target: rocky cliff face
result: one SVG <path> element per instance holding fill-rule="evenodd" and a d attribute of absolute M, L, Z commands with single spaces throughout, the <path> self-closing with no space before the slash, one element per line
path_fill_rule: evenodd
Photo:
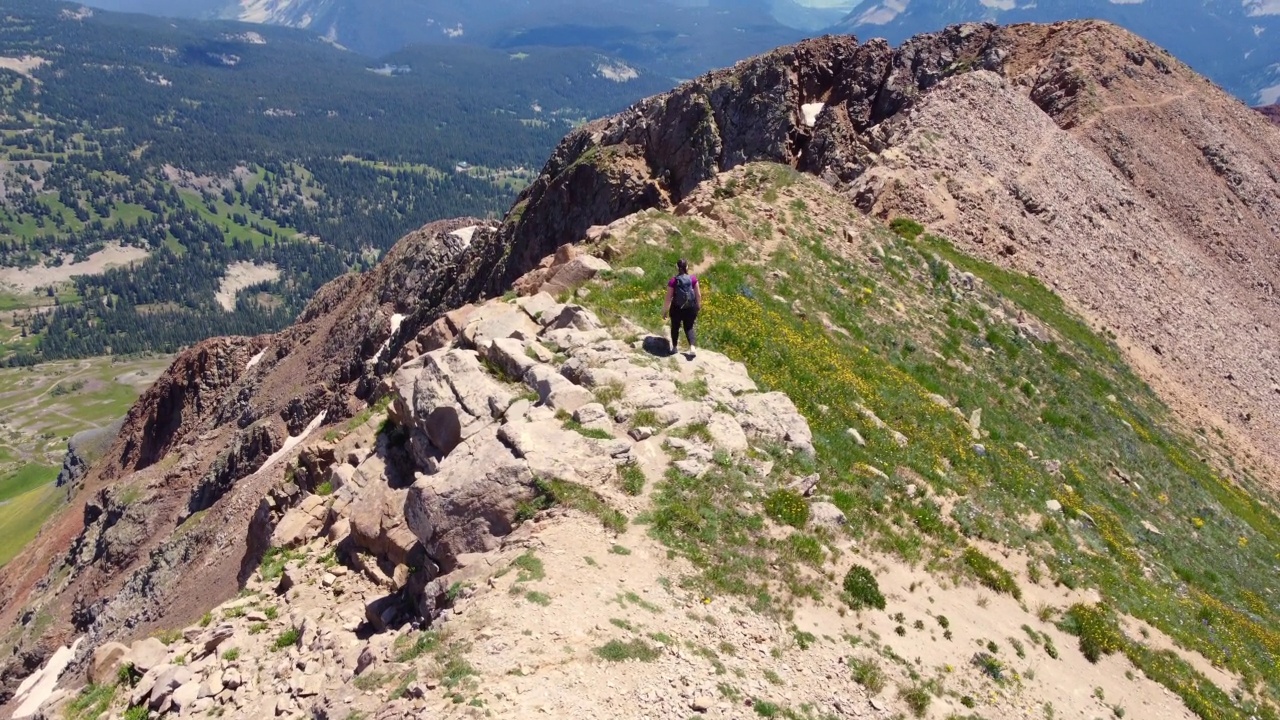
<path fill-rule="evenodd" d="M 1280 126 L 1280 104 L 1272 104 L 1274 105 L 1265 106 L 1258 108 L 1261 113 Z"/>
<path fill-rule="evenodd" d="M 502 271 L 491 276 L 493 291 L 519 273 L 531 258 L 638 207 L 676 207 L 695 184 L 751 159 L 782 162 L 824 178 L 878 217 L 909 215 L 957 241 L 967 250 L 1033 274 L 1054 286 L 1079 310 L 1114 334 L 1165 397 L 1198 422 L 1220 426 L 1277 467 L 1280 454 L 1271 440 L 1280 430 L 1280 359 L 1273 350 L 1280 338 L 1280 300 L 1275 283 L 1280 242 L 1280 135 L 1262 116 L 1241 105 L 1160 49 L 1112 25 L 1085 22 L 1022 26 L 965 25 L 910 40 L 899 48 L 840 36 L 812 40 L 718 71 L 570 134 L 513 212 L 497 241 L 513 248 Z"/>
<path fill-rule="evenodd" d="M 236 594 L 244 567 L 255 567 L 266 543 L 249 532 L 263 496 L 286 472 L 279 453 L 297 444 L 326 417 L 333 421 L 348 417 L 379 380 L 378 367 L 390 362 L 406 341 L 393 342 L 393 335 L 411 313 L 430 318 L 469 294 L 467 266 L 455 264 L 473 236 L 493 232 L 477 221 L 463 219 L 430 225 L 404 239 L 372 274 L 339 278 L 319 292 L 293 327 L 275 336 L 212 339 L 185 352 L 131 410 L 115 442 L 85 478 L 73 504 L 51 521 L 26 552 L 0 570 L 0 623 L 12 629 L 0 674 L 6 694 L 68 636 L 86 634 L 92 638 L 142 635 L 178 618 L 198 617 L 212 601 Z"/>

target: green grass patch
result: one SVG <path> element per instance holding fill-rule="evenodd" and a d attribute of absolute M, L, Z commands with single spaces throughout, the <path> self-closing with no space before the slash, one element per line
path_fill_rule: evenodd
<path fill-rule="evenodd" d="M 646 479 L 643 471 L 637 463 L 629 462 L 619 466 L 619 472 L 622 490 L 628 495 L 637 496 L 642 494 L 646 483 Z"/>
<path fill-rule="evenodd" d="M 301 631 L 296 628 L 291 627 L 282 632 L 275 640 L 273 646 L 274 650 L 280 650 L 297 644 L 301 636 Z"/>
<path fill-rule="evenodd" d="M 1125 640 L 1112 614 L 1104 606 L 1096 605 L 1075 604 L 1069 608 L 1058 625 L 1065 632 L 1078 636 L 1080 650 L 1091 663 L 1097 663 L 1103 655 L 1110 655 L 1125 648 Z"/>
<path fill-rule="evenodd" d="M 539 493 L 532 507 L 536 510 L 557 505 L 572 508 L 596 517 L 605 528 L 619 533 L 624 532 L 627 526 L 627 518 L 619 511 L 611 506 L 598 494 L 584 487 L 573 483 L 552 479 L 539 478 L 535 482 L 535 486 Z"/>
<path fill-rule="evenodd" d="M 115 697 L 117 690 L 117 685 L 99 685 L 89 684 L 66 706 L 65 715 L 66 720 L 94 720 L 107 711 Z"/>
<path fill-rule="evenodd" d="M 984 554 L 976 548 L 971 546 L 966 548 L 962 555 L 962 560 L 965 566 L 976 578 L 982 585 L 994 591 L 1010 595 L 1017 599 L 1021 599 L 1022 595 L 1020 589 L 1012 575 L 995 561 Z"/>
<path fill-rule="evenodd" d="M 53 482 L 56 478 L 59 472 L 58 468 L 33 463 L 22 466 L 16 471 L 6 476 L 0 478 L 0 502 L 11 500 Z"/>
<path fill-rule="evenodd" d="M 808 521 L 809 515 L 809 507 L 807 501 L 800 495 L 794 491 L 787 489 L 778 489 L 769 494 L 765 501 L 764 506 L 767 515 L 780 523 L 797 528 L 803 528 Z"/>
<path fill-rule="evenodd" d="M 635 639 L 628 641 L 612 640 L 594 650 L 595 654 L 606 661 L 617 662 L 632 660 L 643 662 L 654 662 L 661 656 L 662 650 L 641 639 Z"/>
<path fill-rule="evenodd" d="M 51 484 L 45 484 L 5 502 L 0 507 L 0 566 L 7 564 L 35 537 L 45 521 L 63 505 L 65 499 L 64 494 Z"/>
<path fill-rule="evenodd" d="M 532 551 L 528 551 L 515 559 L 512 564 L 519 569 L 517 578 L 517 582 L 525 582 L 541 580 L 545 578 L 545 569 L 542 560 Z"/>
<path fill-rule="evenodd" d="M 396 639 L 393 645 L 396 662 L 405 663 L 411 662 L 426 654 L 435 652 L 442 646 L 439 633 L 432 631 L 420 631 L 416 633 L 402 635 Z"/>

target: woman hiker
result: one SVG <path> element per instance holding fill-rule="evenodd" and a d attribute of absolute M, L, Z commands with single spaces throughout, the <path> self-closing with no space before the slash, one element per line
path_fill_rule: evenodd
<path fill-rule="evenodd" d="M 664 303 L 663 318 L 671 317 L 671 337 L 670 354 L 676 354 L 680 328 L 683 326 L 689 347 L 687 357 L 691 359 L 695 357 L 695 331 L 694 327 L 702 299 L 697 277 L 689 274 L 686 259 L 680 259 L 677 264 L 678 274 L 669 280 Z"/>

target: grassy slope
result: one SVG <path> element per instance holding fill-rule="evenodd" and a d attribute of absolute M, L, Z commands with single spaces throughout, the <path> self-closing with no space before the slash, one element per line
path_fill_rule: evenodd
<path fill-rule="evenodd" d="M 63 499 L 63 493 L 51 484 L 57 473 L 57 468 L 28 466 L 32 469 L 30 475 L 40 481 L 35 488 L 0 504 L 0 545 L 0 566 L 7 563 L 29 542 L 34 538 L 44 520 L 58 508 Z"/>
<path fill-rule="evenodd" d="M 0 504 L 0 560 L 4 564 L 34 537 L 41 524 L 60 506 L 64 494 L 52 487 L 68 437 L 95 426 L 105 426 L 124 415 L 140 393 L 142 387 L 154 380 L 169 363 L 169 357 L 156 356 L 125 359 L 109 357 L 41 364 L 31 368 L 0 368 L 0 403 L 5 409 L 6 433 L 0 437 Z M 53 392 L 61 386 L 65 392 Z"/>
<path fill-rule="evenodd" d="M 1180 695 L 1191 709 L 1206 718 L 1274 717 L 1280 677 L 1273 659 L 1280 654 L 1280 619 L 1271 574 L 1280 551 L 1280 522 L 1253 487 L 1241 487 L 1203 460 L 1208 439 L 1180 427 L 1107 339 L 1096 335 L 1039 282 L 963 256 L 939 238 L 920 237 L 907 225 L 900 236 L 880 227 L 862 230 L 862 249 L 848 257 L 837 251 L 840 222 L 860 227 L 860 217 L 812 182 L 782 169 L 759 165 L 721 189 L 721 204 L 753 240 L 736 243 L 714 238 L 697 221 L 658 216 L 618 243 L 625 255 L 613 265 L 644 267 L 644 279 L 618 274 L 590 299 L 606 318 L 622 315 L 654 326 L 664 278 L 678 256 L 712 264 L 701 276 L 708 302 L 700 322 L 701 342 L 744 362 L 762 387 L 788 392 L 813 426 L 823 489 L 850 517 L 849 531 L 878 549 L 938 572 L 983 577 L 978 567 L 961 559 L 966 540 L 992 542 L 1030 554 L 1029 570 L 1016 581 L 1096 587 L 1104 598 L 1098 624 L 1066 619 L 1064 625 L 1117 652 Z M 780 586 L 768 579 L 770 561 L 821 556 L 821 536 L 803 537 L 784 551 L 750 552 L 760 517 L 725 508 L 735 478 L 726 470 L 710 483 L 693 483 L 676 475 L 660 490 L 652 523 L 657 534 L 707 568 L 707 582 L 716 589 L 754 595 L 761 605 L 785 605 L 790 596 L 813 593 L 790 577 Z M 1240 698 L 1209 682 L 1173 653 L 1157 653 L 1137 639 L 1115 634 L 1115 612 L 1140 618 L 1243 679 Z M 1052 342 L 1036 342 L 1017 332 L 1012 321 L 1020 312 L 1052 329 Z M 980 452 L 967 422 L 929 397 L 935 392 L 969 413 L 981 408 Z M 786 226 L 788 238 L 766 264 L 747 262 L 763 240 L 779 239 L 778 226 Z M 866 421 L 860 405 L 909 438 L 905 448 Z M 977 292 L 961 292 L 953 276 L 967 270 L 980 280 Z M 907 485 L 928 483 L 931 497 L 908 496 Z M 868 443 L 860 447 L 845 430 L 858 428 Z M 846 333 L 824 331 L 820 312 Z M 875 263 L 866 260 L 874 243 L 885 250 Z M 1064 508 L 1060 514 L 1045 509 L 1052 498 Z M 773 222 L 760 211 L 772 205 Z M 1060 461 L 1058 474 L 1044 461 Z"/>

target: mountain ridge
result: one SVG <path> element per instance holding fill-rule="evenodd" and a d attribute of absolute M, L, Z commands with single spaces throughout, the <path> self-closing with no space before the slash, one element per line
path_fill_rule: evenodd
<path fill-rule="evenodd" d="M 1085 197 L 1100 227 L 1109 214 L 1131 223 L 1148 222 L 1147 193 L 1157 205 L 1183 199 L 1232 206 L 1241 226 L 1222 235 L 1250 253 L 1266 251 L 1238 240 L 1270 216 L 1266 189 L 1280 180 L 1257 172 L 1235 145 L 1182 164 L 1193 181 L 1173 188 L 1149 184 L 1166 161 L 1143 143 L 1113 144 L 1114 137 L 1133 128 L 1110 124 L 1117 114 L 1140 126 L 1193 102 L 1205 106 L 1204 120 L 1235 129 L 1256 146 L 1254 164 L 1279 151 L 1280 132 L 1151 44 L 1103 23 L 1066 23 L 1049 27 L 966 25 L 917 39 L 894 51 L 885 43 L 821 37 L 713 73 L 570 133 L 499 227 L 471 219 L 435 223 L 405 238 L 372 274 L 343 277 L 322 289 L 292 329 L 270 337 L 211 340 L 183 355 L 134 410 L 116 446 L 85 480 L 86 501 L 63 514 L 20 559 L 0 570 L 5 604 L 0 621 L 11 627 L 34 597 L 52 625 L 27 627 L 2 675 L 8 689 L 76 631 L 96 639 L 152 631 L 198 618 L 199 606 L 230 597 L 254 570 L 271 533 L 258 501 L 287 474 L 282 463 L 267 464 L 319 419 L 329 425 L 355 415 L 395 367 L 463 329 L 458 307 L 502 294 L 561 247 L 591 237 L 608 245 L 608 225 L 650 209 L 686 216 L 699 211 L 697 191 L 733 193 L 727 184 L 712 190 L 720 174 L 757 160 L 778 163 L 816 175 L 869 215 L 901 219 L 908 214 L 947 231 L 966 250 L 1043 274 L 1050 263 L 1034 261 L 1042 241 L 1022 245 L 1023 228 Z M 1273 360 L 1263 356 L 1233 369 L 1254 395 L 1170 375 L 1221 416 L 1228 405 L 1252 412 L 1219 426 L 1255 443 L 1261 456 L 1225 473 L 1243 486 L 1268 476 L 1264 440 L 1275 419 L 1256 392 Z M 1096 198 L 1076 185 L 1060 198 L 1036 176 L 1019 183 L 994 183 L 992 203 L 1019 225 L 1006 232 L 982 214 L 984 197 L 968 186 L 971 161 L 993 179 L 1016 168 L 1086 168 L 1102 182 Z M 954 123 L 984 127 L 1003 111 L 1021 124 L 1007 130 L 1004 154 L 956 140 Z M 938 198 L 898 161 L 924 152 L 957 186 Z M 1111 235 L 1048 223 L 1039 234 L 1065 233 L 1068 247 L 1119 244 Z M 1063 148 L 1037 163 L 1017 160 L 1027 139 L 1045 136 Z M 160 423 L 161 408 L 184 408 L 178 425 Z M 949 217 L 938 209 L 947 198 L 966 201 Z M 1117 104 L 1110 100 L 1140 92 L 1158 97 Z M 1066 292 L 1079 292 L 1079 278 L 1057 277 Z M 177 572 L 180 566 L 207 568 L 208 579 Z M 155 599 L 157 610 L 139 611 L 138 597 Z M 828 225 L 822 237 L 838 243 L 841 230 Z M 1238 321 L 1231 313 L 1197 322 Z M 1090 267 L 1073 255 L 1059 264 Z M 891 259 L 869 250 L 883 267 Z"/>

